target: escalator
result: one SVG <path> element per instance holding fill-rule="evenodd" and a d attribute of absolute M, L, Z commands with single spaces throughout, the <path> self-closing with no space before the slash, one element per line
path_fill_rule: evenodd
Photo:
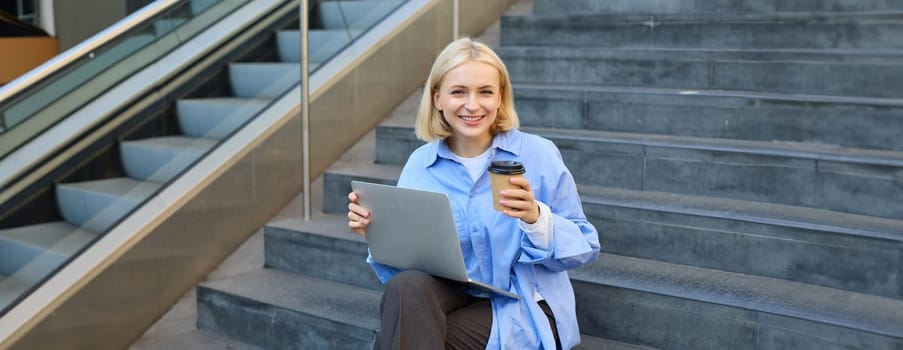
<path fill-rule="evenodd" d="M 154 2 L 120 22 L 0 89 L 0 348 L 10 317 L 53 278 L 64 272 L 75 259 L 97 245 L 114 230 L 127 231 L 127 220 L 150 201 L 180 201 L 160 196 L 182 176 L 192 176 L 191 168 L 210 154 L 254 120 L 267 113 L 296 114 L 297 107 L 281 108 L 280 101 L 297 89 L 300 78 L 300 32 L 298 28 L 298 2 L 279 0 L 183 0 Z M 310 1 L 309 63 L 312 73 L 400 4 L 402 0 Z M 300 156 L 276 149 L 283 154 L 255 156 L 257 162 L 292 163 Z M 299 190 L 287 185 L 286 194 L 269 206 L 279 208 Z M 126 243 L 136 238 L 116 238 Z M 186 194 L 201 191 L 188 188 Z M 295 168 L 284 173 L 296 175 Z"/>

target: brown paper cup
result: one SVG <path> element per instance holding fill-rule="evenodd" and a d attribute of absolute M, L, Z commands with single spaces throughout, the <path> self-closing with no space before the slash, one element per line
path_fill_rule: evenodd
<path fill-rule="evenodd" d="M 500 191 L 504 189 L 514 188 L 518 188 L 518 186 L 512 185 L 509 180 L 511 177 L 522 177 L 525 172 L 525 170 L 521 162 L 514 161 L 492 161 L 488 170 L 490 175 L 493 198 L 493 208 L 498 211 L 502 211 L 506 208 L 498 204 L 501 198 Z"/>
<path fill-rule="evenodd" d="M 500 191 L 504 189 L 514 188 L 518 188 L 517 186 L 510 184 L 509 179 L 513 177 L 521 177 L 524 175 L 505 175 L 493 173 L 490 173 L 491 184 L 493 197 L 493 205 L 495 210 L 499 211 L 503 211 L 506 207 L 500 206 L 499 201 L 501 200 Z"/>

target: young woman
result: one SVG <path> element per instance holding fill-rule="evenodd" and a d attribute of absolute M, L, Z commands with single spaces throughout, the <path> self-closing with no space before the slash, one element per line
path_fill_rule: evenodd
<path fill-rule="evenodd" d="M 469 277 L 521 295 L 519 300 L 466 288 L 447 280 L 416 271 L 402 271 L 367 259 L 386 288 L 381 304 L 381 328 L 375 349 L 568 349 L 580 343 L 573 290 L 566 270 L 590 263 L 599 255 L 598 233 L 584 215 L 574 180 L 553 143 L 538 136 L 520 132 L 507 70 L 497 55 L 484 44 L 466 38 L 453 41 L 437 57 L 424 88 L 415 126 L 416 135 L 427 143 L 413 152 L 400 175 L 398 186 L 447 193 L 451 201 Z M 518 188 L 502 191 L 500 203 L 505 209 L 500 212 L 494 210 L 488 168 L 493 160 L 519 161 L 526 167 L 526 173 L 509 181 Z M 349 228 L 362 235 L 371 220 L 396 219 L 375 217 L 357 203 L 357 195 L 352 192 L 349 197 Z"/>

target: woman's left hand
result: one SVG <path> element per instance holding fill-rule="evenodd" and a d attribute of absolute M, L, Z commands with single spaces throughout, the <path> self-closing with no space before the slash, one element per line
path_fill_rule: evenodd
<path fill-rule="evenodd" d="M 536 202 L 529 181 L 522 177 L 510 177 L 509 182 L 513 185 L 520 187 L 519 189 L 507 189 L 500 191 L 500 204 L 507 208 L 502 212 L 507 216 L 520 219 L 529 224 L 533 224 L 538 220 L 540 212 L 539 206 Z"/>

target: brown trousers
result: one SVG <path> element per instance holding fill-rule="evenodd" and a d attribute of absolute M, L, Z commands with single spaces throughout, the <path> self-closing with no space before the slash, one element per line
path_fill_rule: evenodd
<path fill-rule="evenodd" d="M 377 350 L 394 349 L 484 349 L 488 341 L 492 324 L 492 310 L 490 300 L 471 296 L 465 293 L 458 283 L 420 272 L 408 270 L 395 275 L 387 284 L 381 302 L 381 328 L 373 348 Z M 548 317 L 557 342 L 558 336 L 554 321 L 554 317 L 545 302 L 539 303 Z"/>

